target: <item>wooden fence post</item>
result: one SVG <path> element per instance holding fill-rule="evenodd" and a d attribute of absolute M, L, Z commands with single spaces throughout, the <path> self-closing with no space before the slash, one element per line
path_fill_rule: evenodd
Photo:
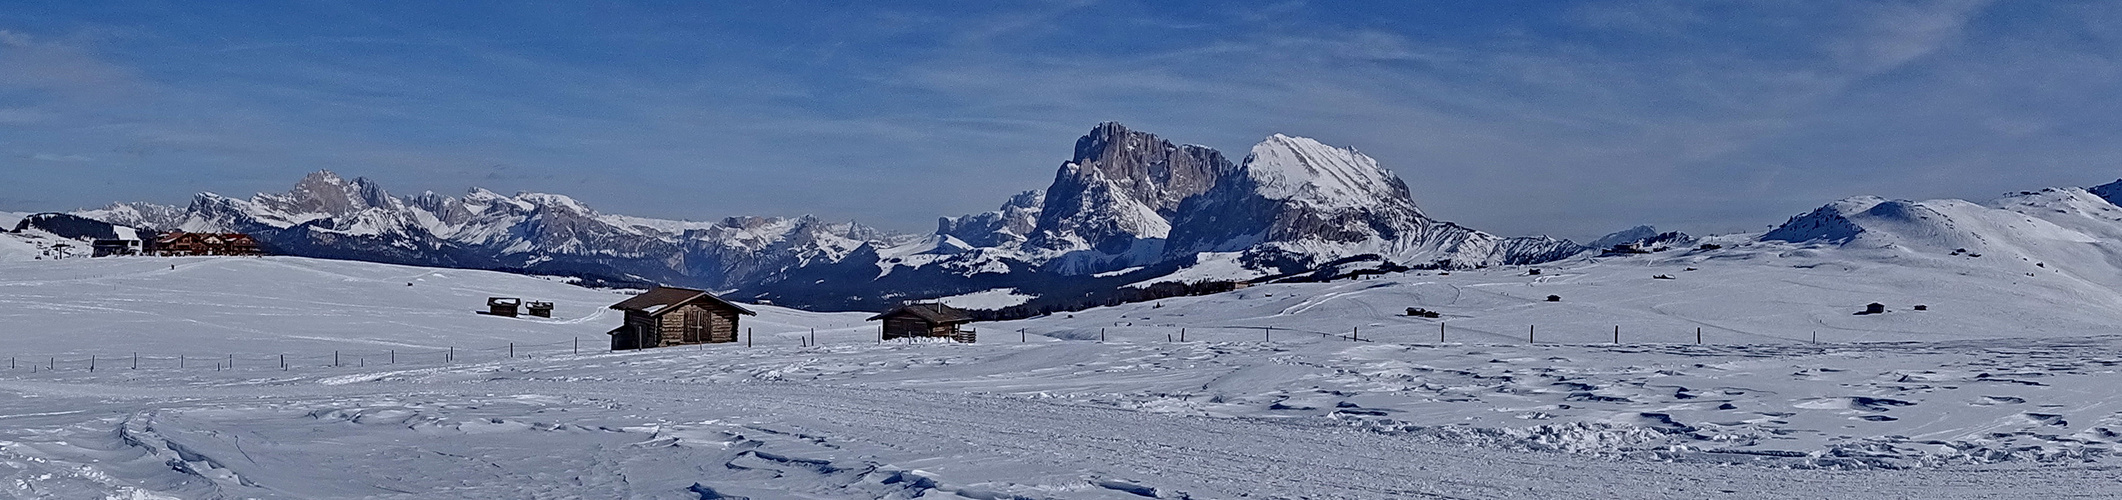
<path fill-rule="evenodd" d="M 1536 325 L 1528 325 L 1528 343 L 1531 344 L 1536 343 L 1534 340 L 1534 330 Z"/>
<path fill-rule="evenodd" d="M 1106 338 L 1106 329 L 1101 327 L 1100 332 L 1099 342 L 1104 342 Z"/>
<path fill-rule="evenodd" d="M 1696 332 L 1697 336 L 1697 341 L 1698 345 L 1703 344 L 1702 335 L 1702 328 L 1698 327 Z"/>
<path fill-rule="evenodd" d="M 134 352 L 132 358 L 132 365 L 131 369 L 137 369 L 139 357 L 137 352 Z"/>
<path fill-rule="evenodd" d="M 1187 330 L 1186 328 L 1182 328 L 1179 334 L 1179 342 L 1186 342 L 1186 334 Z"/>
<path fill-rule="evenodd" d="M 1614 328 L 1613 339 L 1613 343 L 1618 344 L 1619 342 L 1619 336 L 1620 328 L 1617 324 Z"/>

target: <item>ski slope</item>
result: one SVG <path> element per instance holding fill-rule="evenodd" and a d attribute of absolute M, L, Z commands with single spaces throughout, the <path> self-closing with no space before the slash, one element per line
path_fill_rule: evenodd
<path fill-rule="evenodd" d="M 1897 498 L 2110 497 L 2122 493 L 2113 455 L 2122 437 L 2122 407 L 2112 398 L 2122 347 L 2095 291 L 2055 277 L 1999 288 L 1975 266 L 1879 264 L 1878 257 L 1776 243 L 1697 253 L 1572 261 L 1540 268 L 1395 275 L 1370 280 L 1280 285 L 976 326 L 980 344 L 877 342 L 865 313 L 812 313 L 758 305 L 754 342 L 610 353 L 588 347 L 619 320 L 601 309 L 624 296 L 530 276 L 294 258 L 122 258 L 0 263 L 0 337 L 12 364 L 0 378 L 0 497 L 39 498 L 1709 498 L 1866 497 Z M 500 318 L 474 314 L 490 295 L 558 302 L 555 319 Z M 1442 311 L 1448 342 L 1435 342 L 1437 320 L 1396 316 L 1410 306 Z M 1893 304 L 1886 315 L 1851 315 L 1872 300 Z"/>

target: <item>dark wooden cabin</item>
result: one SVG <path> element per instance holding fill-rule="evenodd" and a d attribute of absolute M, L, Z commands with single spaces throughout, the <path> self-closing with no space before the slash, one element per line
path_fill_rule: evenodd
<path fill-rule="evenodd" d="M 757 315 L 752 311 L 701 290 L 660 286 L 609 307 L 626 312 L 623 325 L 610 331 L 612 350 L 627 350 L 690 344 L 736 342 L 740 315 Z"/>
<path fill-rule="evenodd" d="M 553 302 L 537 301 L 528 302 L 526 306 L 529 315 L 536 317 L 550 318 L 554 307 Z"/>
<path fill-rule="evenodd" d="M 940 303 L 930 304 L 905 304 L 867 319 L 882 320 L 881 338 L 885 340 L 900 338 L 930 337 L 951 338 L 960 342 L 974 342 L 973 332 L 961 327 L 974 319 L 965 312 Z"/>
<path fill-rule="evenodd" d="M 521 299 L 517 298 L 503 297 L 490 297 L 487 302 L 489 307 L 487 314 L 496 316 L 513 317 L 517 317 L 519 313 L 519 307 L 521 303 Z"/>

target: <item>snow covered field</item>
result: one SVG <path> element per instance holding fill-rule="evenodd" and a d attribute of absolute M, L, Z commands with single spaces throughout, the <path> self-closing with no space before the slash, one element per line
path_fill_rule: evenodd
<path fill-rule="evenodd" d="M 2110 498 L 2122 490 L 2112 455 L 2122 435 L 2122 409 L 2113 396 L 2122 349 L 2114 292 L 2073 279 L 1941 262 L 1883 263 L 1880 257 L 1775 243 L 1679 256 L 1584 259 L 1526 269 L 1400 274 L 1372 280 L 1270 286 L 978 326 L 981 344 L 878 344 L 864 313 L 810 313 L 762 306 L 746 322 L 756 343 L 602 353 L 603 332 L 618 322 L 602 308 L 623 296 L 526 276 L 293 258 L 124 258 L 0 263 L 0 353 L 16 363 L 0 379 L 0 493 L 19 498 L 1501 498 Z M 473 314 L 489 295 L 559 302 L 555 319 L 501 318 Z M 1439 320 L 1396 315 L 1411 306 L 1443 312 Z M 1872 300 L 1890 305 L 1888 314 L 1852 315 Z"/>

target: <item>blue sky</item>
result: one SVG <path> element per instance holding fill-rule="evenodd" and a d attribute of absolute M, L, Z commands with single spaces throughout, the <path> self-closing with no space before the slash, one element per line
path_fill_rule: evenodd
<path fill-rule="evenodd" d="M 234 195 L 281 190 L 318 168 L 375 179 L 397 194 L 460 193 L 468 187 L 570 194 L 606 212 L 701 220 L 733 215 L 817 215 L 906 231 L 931 231 L 936 216 L 991 210 L 1016 191 L 1045 187 L 1079 135 L 1107 119 L 1238 156 L 1265 135 L 1284 132 L 1360 149 L 1397 171 L 1429 214 L 1504 235 L 1545 234 L 1583 239 L 1641 222 L 1698 233 L 1755 230 L 1846 195 L 1985 198 L 2016 189 L 2102 183 L 2122 176 L 2122 5 L 2114 2 L 1791 2 L 1779 1 L 1445 2 L 1376 2 L 502 2 L 12 2 L 0 11 L 0 211 L 63 210 L 133 199 L 180 204 L 198 190 Z"/>

